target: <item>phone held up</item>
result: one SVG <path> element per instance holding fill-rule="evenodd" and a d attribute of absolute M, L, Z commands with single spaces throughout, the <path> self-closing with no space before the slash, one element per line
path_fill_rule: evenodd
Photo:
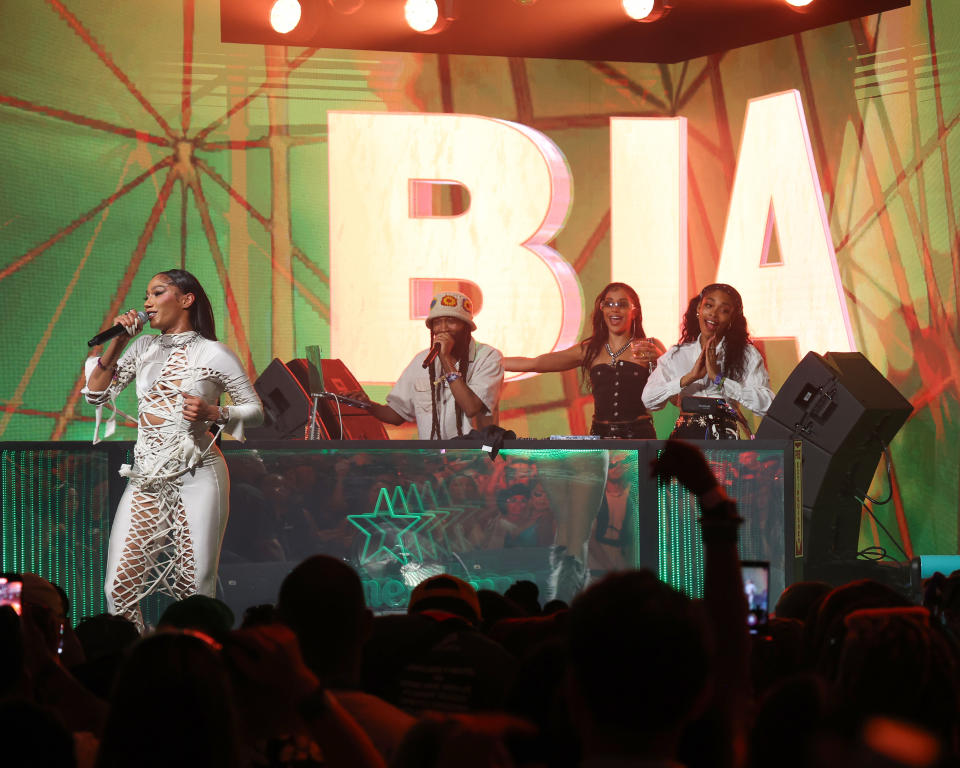
<path fill-rule="evenodd" d="M 743 587 L 748 609 L 747 618 L 748 627 L 751 634 L 757 634 L 765 631 L 768 623 L 769 601 L 769 561 L 741 561 L 741 567 L 743 582 Z"/>
<path fill-rule="evenodd" d="M 22 580 L 19 574 L 13 573 L 4 573 L 0 575 L 0 606 L 11 606 L 17 615 L 22 615 Z"/>

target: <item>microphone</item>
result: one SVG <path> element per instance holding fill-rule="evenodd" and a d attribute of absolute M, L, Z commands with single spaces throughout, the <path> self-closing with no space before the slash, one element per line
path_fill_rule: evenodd
<path fill-rule="evenodd" d="M 432 362 L 436 359 L 439 354 L 441 347 L 440 342 L 435 342 L 421 365 L 425 369 L 430 366 Z"/>
<path fill-rule="evenodd" d="M 89 347 L 93 347 L 104 343 L 126 332 L 126 327 L 118 323 L 111 328 L 105 330 L 96 335 L 87 342 Z M 148 318 L 147 314 L 140 310 L 137 315 L 141 328 L 147 322 Z"/>

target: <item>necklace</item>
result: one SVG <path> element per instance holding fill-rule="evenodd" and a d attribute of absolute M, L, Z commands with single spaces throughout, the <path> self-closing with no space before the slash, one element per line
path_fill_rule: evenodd
<path fill-rule="evenodd" d="M 611 359 L 611 365 L 629 348 L 632 341 L 634 340 L 632 336 L 618 351 L 614 352 L 608 341 L 605 345 L 606 352 L 607 352 Z"/>
<path fill-rule="evenodd" d="M 187 331 L 175 334 L 162 334 L 158 337 L 161 348 L 168 349 L 176 347 L 180 348 L 184 347 L 200 336 L 197 331 Z"/>

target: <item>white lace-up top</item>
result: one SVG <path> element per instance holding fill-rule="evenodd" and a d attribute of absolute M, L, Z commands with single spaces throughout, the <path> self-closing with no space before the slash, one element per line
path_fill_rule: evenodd
<path fill-rule="evenodd" d="M 255 426 L 262 421 L 262 405 L 237 356 L 224 344 L 206 339 L 193 330 L 184 333 L 138 336 L 119 359 L 112 382 L 104 391 L 82 390 L 88 402 L 99 406 L 95 442 L 99 439 L 100 412 L 104 404 L 110 404 L 112 411 L 105 430 L 105 437 L 112 432 L 116 411 L 112 405 L 116 397 L 135 377 L 138 402 L 138 435 L 134 471 L 123 472 L 133 480 L 168 479 L 202 463 L 212 439 L 208 432 L 211 422 L 189 422 L 182 415 L 183 394 L 198 396 L 213 406 L 224 392 L 230 394 L 229 419 L 222 429 L 238 439 L 243 439 L 243 425 Z M 91 357 L 86 365 L 88 378 L 97 361 Z"/>

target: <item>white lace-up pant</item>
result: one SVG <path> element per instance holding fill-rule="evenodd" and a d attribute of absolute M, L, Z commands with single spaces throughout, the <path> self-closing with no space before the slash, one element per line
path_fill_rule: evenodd
<path fill-rule="evenodd" d="M 229 482 L 225 461 L 214 445 L 200 467 L 173 480 L 128 483 L 113 521 L 108 552 L 105 590 L 110 612 L 130 618 L 143 630 L 143 620 L 139 605 L 141 599 L 155 592 L 167 593 L 180 600 L 193 594 L 215 595 L 219 552 L 228 516 Z"/>

